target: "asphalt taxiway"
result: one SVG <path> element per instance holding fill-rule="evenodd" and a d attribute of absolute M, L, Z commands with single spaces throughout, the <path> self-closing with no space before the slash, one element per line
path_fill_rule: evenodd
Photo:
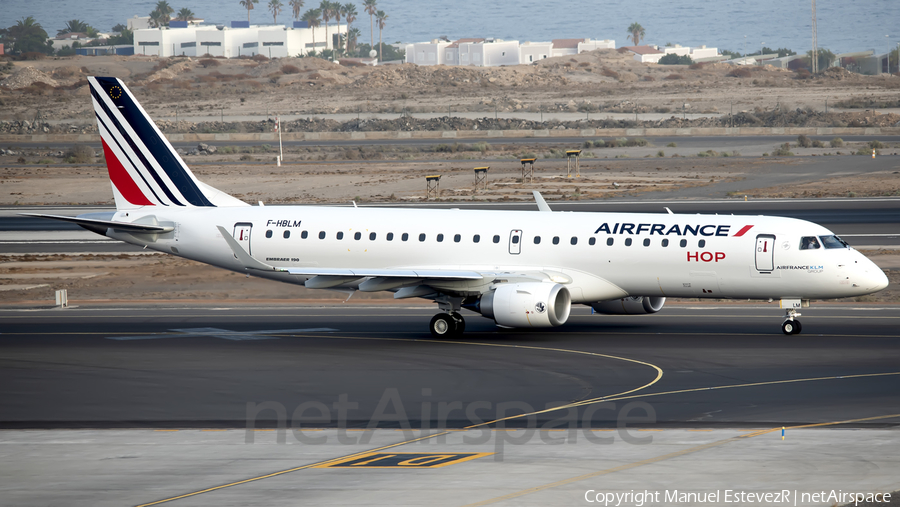
<path fill-rule="evenodd" d="M 832 305 L 803 309 L 804 334 L 787 337 L 779 333 L 780 311 L 773 305 L 674 305 L 653 316 L 598 316 L 578 307 L 567 325 L 549 330 L 499 330 L 488 320 L 469 314 L 466 335 L 452 340 L 432 340 L 425 327 L 433 308 L 347 305 L 326 307 L 238 306 L 87 307 L 63 309 L 11 308 L 0 310 L 0 367 L 0 494 L 8 504 L 173 505 L 566 505 L 598 503 L 598 495 L 648 491 L 657 501 L 626 500 L 620 506 L 725 503 L 725 495 L 744 495 L 788 491 L 787 505 L 833 505 L 827 496 L 814 501 L 812 494 L 832 490 L 887 493 L 898 489 L 900 426 L 900 307 Z M 717 502 L 665 501 L 673 490 L 718 496 Z"/>
<path fill-rule="evenodd" d="M 247 426 L 248 403 L 274 403 L 291 414 L 304 403 L 331 407 L 343 397 L 356 408 L 326 416 L 312 412 L 301 424 L 325 427 L 466 427 L 475 421 L 522 413 L 503 424 L 518 427 L 558 420 L 562 411 L 534 412 L 573 404 L 572 423 L 581 426 L 616 426 L 618 412 L 594 409 L 596 404 L 628 395 L 652 405 L 651 426 L 727 426 L 804 424 L 900 413 L 900 307 L 819 306 L 803 310 L 804 333 L 787 337 L 780 332 L 782 310 L 773 305 L 669 306 L 659 314 L 640 316 L 599 316 L 579 306 L 566 326 L 545 330 L 502 330 L 478 315 L 468 314 L 466 335 L 454 340 L 434 341 L 426 330 L 433 307 L 347 306 L 338 307 L 122 308 L 72 308 L 61 310 L 0 310 L 1 425 L 10 428 L 200 427 L 239 428 Z M 379 419 L 379 405 L 394 401 L 404 409 L 406 420 Z M 277 413 L 263 411 L 253 418 L 262 428 L 277 425 Z"/>

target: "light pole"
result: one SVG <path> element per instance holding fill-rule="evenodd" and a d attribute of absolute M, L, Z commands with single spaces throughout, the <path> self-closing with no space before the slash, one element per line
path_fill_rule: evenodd
<path fill-rule="evenodd" d="M 744 56 L 745 62 L 746 64 L 747 50 L 747 35 L 744 35 L 744 43 L 743 47 L 744 51 Z"/>

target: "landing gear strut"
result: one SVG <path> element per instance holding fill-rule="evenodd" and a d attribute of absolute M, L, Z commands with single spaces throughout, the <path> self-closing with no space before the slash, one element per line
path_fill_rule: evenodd
<path fill-rule="evenodd" d="M 430 324 L 430 330 L 433 337 L 440 338 L 451 336 L 460 335 L 465 331 L 465 321 L 459 312 L 463 299 L 464 298 L 442 295 L 435 299 L 438 304 L 441 311 L 446 313 L 439 313 L 432 318 Z"/>
<path fill-rule="evenodd" d="M 785 311 L 785 320 L 782 325 L 783 332 L 787 335 L 800 334 L 802 327 L 800 321 L 795 318 L 802 315 L 794 309 L 792 308 Z"/>

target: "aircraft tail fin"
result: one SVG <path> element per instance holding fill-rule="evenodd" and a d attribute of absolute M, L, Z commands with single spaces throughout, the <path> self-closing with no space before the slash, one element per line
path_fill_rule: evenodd
<path fill-rule="evenodd" d="M 104 153 L 116 203 L 118 210 L 136 209 L 147 206 L 183 207 L 247 206 L 247 204 L 199 181 L 194 175 L 121 80 L 110 77 L 89 77 L 90 89 Z"/>

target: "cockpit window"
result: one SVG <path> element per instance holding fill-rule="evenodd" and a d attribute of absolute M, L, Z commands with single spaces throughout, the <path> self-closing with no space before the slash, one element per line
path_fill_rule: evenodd
<path fill-rule="evenodd" d="M 849 248 L 849 245 L 837 236 L 835 234 L 830 236 L 820 236 L 822 243 L 826 249 Z"/>
<path fill-rule="evenodd" d="M 808 237 L 802 237 L 800 243 L 800 250 L 816 249 L 820 249 L 820 244 L 815 236 Z"/>

